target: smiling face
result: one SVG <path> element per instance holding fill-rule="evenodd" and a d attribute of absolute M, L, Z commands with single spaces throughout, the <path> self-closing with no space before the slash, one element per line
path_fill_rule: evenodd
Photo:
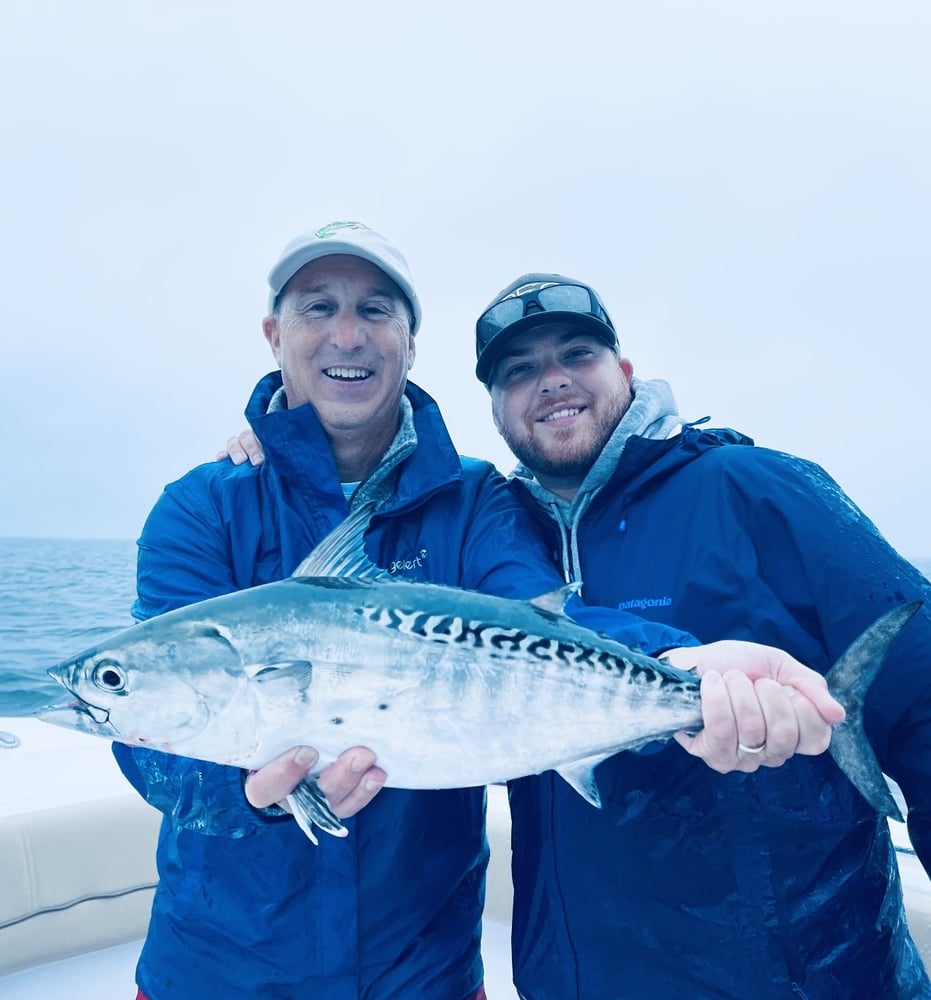
<path fill-rule="evenodd" d="M 532 471 L 541 484 L 561 496 L 571 499 L 630 404 L 632 365 L 596 336 L 580 332 L 568 322 L 531 328 L 512 338 L 497 360 L 489 387 L 495 425 L 516 457 Z"/>
<path fill-rule="evenodd" d="M 317 414 L 340 466 L 340 455 L 350 456 L 348 475 L 362 479 L 388 447 L 398 428 L 400 401 L 415 354 L 406 299 L 396 284 L 376 266 L 360 258 L 347 255 L 331 255 L 309 263 L 294 275 L 281 294 L 277 314 L 264 319 L 263 330 L 281 370 L 289 409 L 309 402 Z"/>

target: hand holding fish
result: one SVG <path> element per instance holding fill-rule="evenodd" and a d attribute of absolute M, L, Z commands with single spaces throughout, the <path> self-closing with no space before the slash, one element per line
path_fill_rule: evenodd
<path fill-rule="evenodd" d="M 734 770 L 751 773 L 762 767 L 779 767 L 794 754 L 818 755 L 830 745 L 832 726 L 845 720 L 844 709 L 830 694 L 824 677 L 800 663 L 783 650 L 750 642 L 724 640 L 697 647 L 672 650 L 663 657 L 679 668 L 695 667 L 702 678 L 701 694 L 704 729 L 694 737 L 682 732 L 674 737 L 688 752 L 723 774 Z"/>
<path fill-rule="evenodd" d="M 844 709 L 830 696 L 824 678 L 781 650 L 750 642 L 720 641 L 700 647 L 674 650 L 663 657 L 684 670 L 696 666 L 703 679 L 701 689 L 704 729 L 694 737 L 681 732 L 675 739 L 689 752 L 722 774 L 737 770 L 751 773 L 762 767 L 779 767 L 795 753 L 814 755 L 824 752 L 830 744 L 831 726 L 844 720 Z M 265 457 L 256 435 L 248 428 L 227 440 L 226 448 L 217 455 L 218 461 L 228 457 L 234 464 L 261 464 Z"/>
<path fill-rule="evenodd" d="M 123 742 L 257 771 L 249 779 L 249 800 L 257 804 L 286 798 L 302 830 L 315 842 L 314 826 L 337 837 L 348 835 L 328 797 L 330 779 L 343 817 L 361 807 L 374 792 L 351 767 L 362 747 L 374 747 L 393 788 L 424 789 L 472 787 L 555 769 L 589 804 L 601 806 L 594 768 L 614 754 L 675 736 L 682 746 L 720 772 L 779 765 L 794 753 L 821 753 L 827 744 L 835 761 L 879 813 L 901 818 L 862 726 L 861 704 L 891 645 L 919 608 L 919 602 L 891 608 L 853 642 L 824 678 L 776 648 L 730 640 L 669 653 L 661 661 L 572 621 L 562 609 L 578 588 L 571 584 L 527 601 L 393 578 L 370 562 L 361 542 L 372 511 L 364 504 L 320 543 L 290 578 L 209 599 L 138 623 L 48 670 L 70 695 L 39 713 L 44 720 Z M 324 761 L 349 768 L 317 781 L 298 749 L 312 742 Z M 710 675 L 703 682 L 677 663 Z"/>
<path fill-rule="evenodd" d="M 375 765 L 375 754 L 367 748 L 354 747 L 345 751 L 331 764 L 322 771 L 317 782 L 335 815 L 342 819 L 353 815 L 370 802 L 381 788 L 387 776 L 383 770 Z M 308 747 L 296 747 L 280 755 L 263 767 L 250 773 L 245 782 L 245 796 L 253 807 L 261 809 L 276 804 L 290 812 L 288 797 L 313 769 L 319 758 L 317 751 Z"/>

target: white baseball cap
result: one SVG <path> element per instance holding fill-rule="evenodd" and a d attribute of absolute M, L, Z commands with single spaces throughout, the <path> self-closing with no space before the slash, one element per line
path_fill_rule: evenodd
<path fill-rule="evenodd" d="M 400 250 L 380 234 L 359 221 L 334 221 L 312 232 L 300 235 L 287 244 L 268 276 L 270 291 L 268 303 L 269 314 L 273 314 L 279 294 L 289 280 L 305 265 L 324 256 L 343 254 L 359 257 L 377 266 L 397 284 L 408 300 L 412 314 L 411 334 L 416 333 L 421 321 L 421 308 L 407 263 Z"/>

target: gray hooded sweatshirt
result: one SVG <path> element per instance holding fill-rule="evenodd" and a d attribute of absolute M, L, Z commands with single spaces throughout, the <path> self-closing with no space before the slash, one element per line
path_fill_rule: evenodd
<path fill-rule="evenodd" d="M 520 480 L 535 499 L 559 526 L 562 545 L 562 571 L 567 582 L 584 583 L 577 544 L 577 528 L 586 510 L 616 469 L 628 440 L 634 436 L 662 440 L 672 437 L 681 431 L 681 423 L 671 389 L 667 382 L 658 379 L 645 381 L 635 377 L 630 380 L 633 398 L 629 407 L 587 474 L 573 500 L 568 501 L 549 491 L 538 482 L 531 471 L 520 463 L 510 475 Z"/>

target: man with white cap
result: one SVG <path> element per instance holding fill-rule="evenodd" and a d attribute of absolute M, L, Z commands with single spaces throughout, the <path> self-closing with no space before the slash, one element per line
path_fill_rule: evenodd
<path fill-rule="evenodd" d="M 144 619 L 208 597 L 285 578 L 352 508 L 371 500 L 378 508 L 365 538 L 377 562 L 411 564 L 414 578 L 525 597 L 558 584 L 541 547 L 490 465 L 459 460 L 432 399 L 407 381 L 422 313 L 406 261 L 387 240 L 361 223 L 338 222 L 293 240 L 271 271 L 269 309 L 262 328 L 281 369 L 260 380 L 245 411 L 269 458 L 261 468 L 210 463 L 167 486 L 146 522 L 139 544 L 137 618 Z M 483 995 L 479 942 L 484 870 L 483 790 L 425 792 L 389 789 L 348 822 L 348 838 L 320 837 L 316 848 L 283 809 L 273 806 L 313 767 L 315 751 L 297 748 L 252 776 L 230 768 L 120 745 L 114 753 L 129 780 L 164 816 L 158 847 L 159 883 L 137 973 L 140 996 L 156 1000 L 315 998 L 348 1000 L 396 997 L 466 1000 Z M 365 748 L 351 748 L 319 780 L 337 816 L 347 817 L 372 798 L 385 778 Z M 526 537 L 526 544 L 504 551 L 494 541 L 503 535 Z"/>

